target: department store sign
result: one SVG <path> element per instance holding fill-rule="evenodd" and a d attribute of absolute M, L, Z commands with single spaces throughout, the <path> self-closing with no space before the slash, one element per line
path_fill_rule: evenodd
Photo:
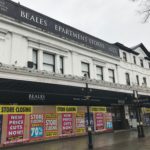
<path fill-rule="evenodd" d="M 21 22 L 32 25 L 35 27 L 39 28 L 43 31 L 47 32 L 56 36 L 70 41 L 99 51 L 115 56 L 119 57 L 119 49 L 115 46 L 97 38 L 92 36 L 88 34 L 78 30 L 74 28 L 57 21 L 44 15 L 27 8 L 9 0 L 0 0 L 0 13 L 7 16 L 15 19 L 16 21 Z"/>

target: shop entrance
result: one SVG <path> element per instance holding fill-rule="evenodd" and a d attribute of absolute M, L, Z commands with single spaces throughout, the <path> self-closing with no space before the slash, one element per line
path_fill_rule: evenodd
<path fill-rule="evenodd" d="M 127 129 L 129 127 L 128 122 L 125 118 L 125 113 L 124 106 L 122 105 L 114 105 L 111 107 L 111 111 L 113 120 L 113 126 L 114 130 L 118 130 Z"/>

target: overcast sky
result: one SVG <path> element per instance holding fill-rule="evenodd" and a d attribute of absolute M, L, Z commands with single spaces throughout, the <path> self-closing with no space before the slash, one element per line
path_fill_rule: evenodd
<path fill-rule="evenodd" d="M 21 4 L 46 15 L 57 20 L 81 30 L 99 38 L 106 41 L 111 43 L 120 42 L 127 46 L 131 47 L 136 45 L 142 42 L 150 51 L 150 23 L 143 24 L 141 16 L 137 12 L 139 8 L 139 4 L 131 2 L 131 0 L 12 0 L 16 2 L 20 1 Z"/>

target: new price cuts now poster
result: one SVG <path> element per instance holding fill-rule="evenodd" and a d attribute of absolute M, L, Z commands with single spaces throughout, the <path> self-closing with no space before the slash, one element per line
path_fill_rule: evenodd
<path fill-rule="evenodd" d="M 73 117 L 71 113 L 63 113 L 62 116 L 62 135 L 68 135 L 73 133 Z"/>
<path fill-rule="evenodd" d="M 24 125 L 25 115 L 23 114 L 15 114 L 17 115 L 13 114 L 9 114 L 8 117 L 7 133 L 7 137 L 6 141 L 11 143 L 12 142 L 18 142 L 22 140 L 23 139 L 24 131 Z"/>

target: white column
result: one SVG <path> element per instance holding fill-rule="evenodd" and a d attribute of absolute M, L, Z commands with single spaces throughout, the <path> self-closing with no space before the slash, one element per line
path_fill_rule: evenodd
<path fill-rule="evenodd" d="M 33 59 L 33 48 L 32 47 L 28 47 L 28 60 L 26 61 L 31 61 L 32 63 Z"/>
<path fill-rule="evenodd" d="M 108 69 L 105 65 L 105 67 L 103 67 L 103 73 L 104 81 L 109 81 L 109 78 Z"/>
<path fill-rule="evenodd" d="M 43 70 L 43 51 L 42 50 L 38 50 L 38 70 Z"/>

